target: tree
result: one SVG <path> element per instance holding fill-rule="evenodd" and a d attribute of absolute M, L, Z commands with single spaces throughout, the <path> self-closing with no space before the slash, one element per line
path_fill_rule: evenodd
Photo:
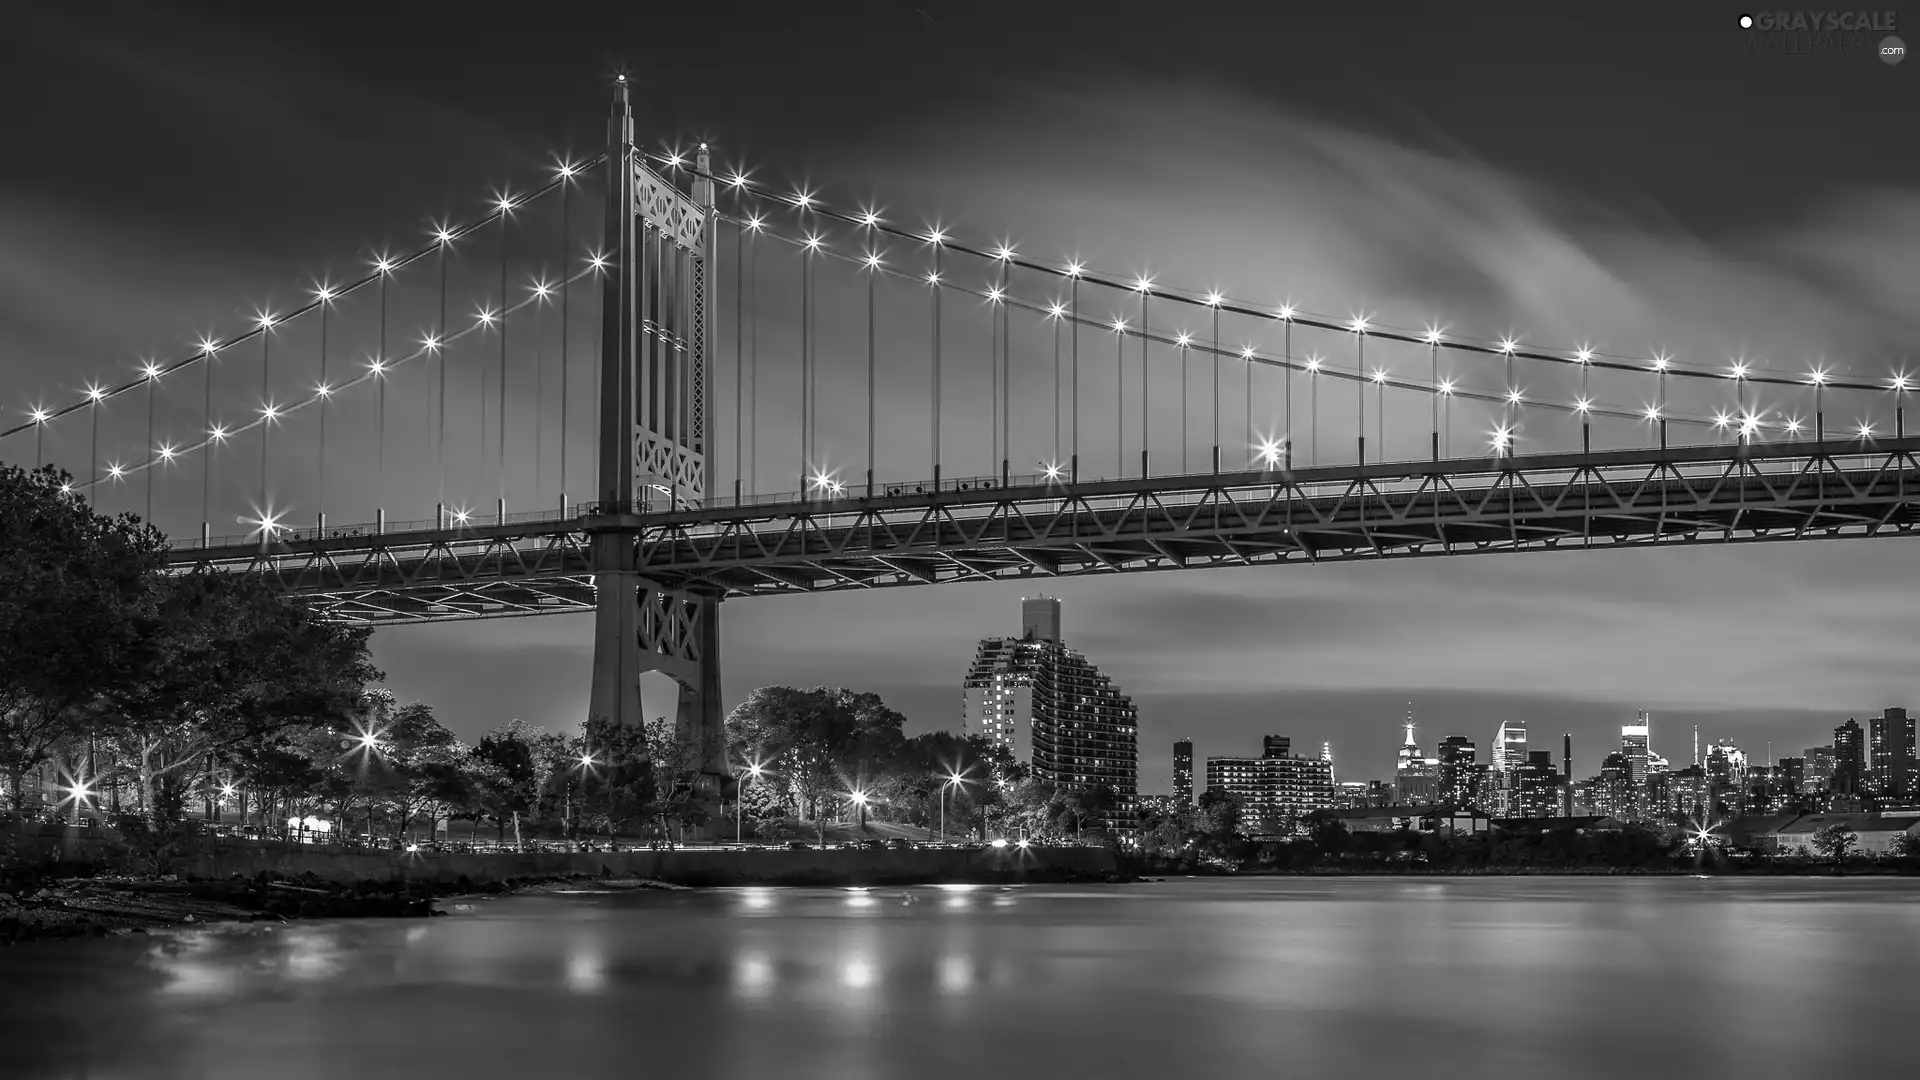
<path fill-rule="evenodd" d="M 584 816 L 604 827 L 611 844 L 623 824 L 647 816 L 655 801 L 654 776 L 646 732 L 642 727 L 625 725 L 595 716 L 585 724 L 585 742 L 596 763 L 586 768 L 581 801 Z"/>
<path fill-rule="evenodd" d="M 24 808 L 24 775 L 48 761 L 61 742 L 110 731 L 114 715 L 100 708 L 101 695 L 130 686 L 150 661 L 159 627 L 153 588 L 165 559 L 164 537 L 130 515 L 109 517 L 96 513 L 83 498 L 69 493 L 72 477 L 48 466 L 30 472 L 14 466 L 0 466 L 0 769 L 6 773 L 13 809 Z"/>
<path fill-rule="evenodd" d="M 1817 829 L 1811 836 L 1810 841 L 1815 850 L 1835 862 L 1843 862 L 1857 841 L 1857 835 L 1850 825 L 1843 821 L 1830 823 Z"/>
<path fill-rule="evenodd" d="M 801 812 L 815 821 L 817 838 L 824 841 L 825 816 L 821 805 L 830 795 L 862 789 L 869 780 L 877 780 L 896 761 L 905 745 L 902 716 L 874 694 L 824 688 L 763 687 L 754 691 L 727 718 L 729 753 L 732 760 L 770 760 L 776 772 L 785 778 Z"/>
<path fill-rule="evenodd" d="M 324 621 L 314 609 L 255 580 L 199 571 L 160 579 L 154 587 L 160 623 L 146 664 L 124 685 L 107 689 L 106 706 L 117 715 L 120 748 L 136 768 L 142 801 L 156 827 L 178 818 L 187 785 L 194 776 L 210 771 L 210 761 L 270 742 L 294 727 L 343 730 L 367 696 L 366 686 L 381 676 L 369 660 L 369 629 Z"/>

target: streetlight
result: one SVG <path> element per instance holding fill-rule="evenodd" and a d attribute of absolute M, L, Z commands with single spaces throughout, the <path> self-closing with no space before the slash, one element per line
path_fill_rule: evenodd
<path fill-rule="evenodd" d="M 571 792 L 572 784 L 571 777 L 572 767 L 568 771 L 569 780 L 566 795 L 565 819 L 570 843 L 577 844 L 577 815 L 573 814 Z M 590 750 L 583 749 L 576 765 L 582 772 L 581 784 L 584 791 L 586 774 L 596 762 Z"/>
<path fill-rule="evenodd" d="M 948 790 L 956 786 L 967 782 L 962 772 L 950 770 L 948 777 L 943 781 L 940 792 L 940 834 L 942 844 L 946 843 L 945 820 L 945 803 Z"/>
<path fill-rule="evenodd" d="M 736 844 L 743 843 L 743 821 L 744 789 L 736 791 Z M 742 782 L 758 779 L 764 770 L 762 764 L 758 762 L 751 762 L 745 771 L 746 775 L 742 778 Z"/>
<path fill-rule="evenodd" d="M 864 828 L 864 814 L 869 798 L 864 791 L 856 790 L 850 793 L 849 798 L 856 808 L 858 826 Z"/>

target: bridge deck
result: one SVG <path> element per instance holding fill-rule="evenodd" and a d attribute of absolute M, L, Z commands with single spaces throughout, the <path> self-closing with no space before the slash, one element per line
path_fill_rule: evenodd
<path fill-rule="evenodd" d="M 1863 442 L 1678 448 L 1375 465 L 945 491 L 685 509 L 632 516 L 530 515 L 504 524 L 375 532 L 365 527 L 260 543 L 176 547 L 172 564 L 267 576 L 290 592 L 316 597 L 341 619 L 381 623 L 527 615 L 584 610 L 594 603 L 589 537 L 597 529 L 633 532 L 639 571 L 664 586 L 735 596 L 1033 577 L 1579 547 L 1905 535 L 1920 525 L 1920 437 Z"/>

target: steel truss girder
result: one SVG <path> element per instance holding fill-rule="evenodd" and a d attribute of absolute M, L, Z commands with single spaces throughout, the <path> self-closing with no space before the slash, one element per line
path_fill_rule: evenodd
<path fill-rule="evenodd" d="M 742 596 L 986 580 L 1509 551 L 1906 535 L 1920 527 L 1920 438 L 1863 445 L 1708 447 L 1239 474 L 689 510 L 645 516 L 636 542 L 635 570 L 664 589 Z M 287 590 L 315 596 L 339 617 L 371 622 L 523 615 L 584 609 L 593 602 L 583 521 L 492 527 L 486 534 L 355 537 L 307 543 L 301 550 L 181 552 L 181 562 L 269 576 Z"/>

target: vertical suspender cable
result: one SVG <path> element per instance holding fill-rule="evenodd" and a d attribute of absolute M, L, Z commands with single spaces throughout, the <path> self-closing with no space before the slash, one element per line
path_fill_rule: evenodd
<path fill-rule="evenodd" d="M 1221 406 L 1219 336 L 1219 307 L 1216 303 L 1212 310 L 1212 338 L 1211 347 L 1213 390 L 1213 441 L 1212 472 L 1218 475 L 1221 467 L 1220 424 Z"/>
<path fill-rule="evenodd" d="M 752 435 L 746 487 L 749 494 L 757 493 L 758 426 L 757 383 L 758 364 L 757 359 L 758 324 L 757 313 L 757 271 L 758 249 L 757 229 L 748 242 L 749 264 L 748 285 L 753 294 L 749 299 L 748 310 L 752 313 L 749 323 L 749 393 L 748 397 L 749 427 Z"/>
<path fill-rule="evenodd" d="M 506 482 L 504 458 L 507 422 L 507 400 L 506 385 L 508 298 L 507 293 L 508 223 L 510 200 L 504 200 L 499 212 L 500 232 L 500 267 L 499 312 L 498 429 L 496 445 L 497 495 L 497 523 L 505 525 L 505 490 Z M 484 424 L 485 396 L 483 392 L 481 412 Z"/>
<path fill-rule="evenodd" d="M 1182 343 L 1179 347 L 1180 353 L 1181 393 L 1181 474 L 1190 474 L 1190 469 L 1190 346 Z"/>
<path fill-rule="evenodd" d="M 736 248 L 735 317 L 734 336 L 736 349 L 735 380 L 735 462 L 734 499 L 736 504 L 740 503 L 743 495 L 744 457 L 744 268 L 745 230 L 736 224 Z"/>
<path fill-rule="evenodd" d="M 799 475 L 801 499 L 808 498 L 808 474 L 811 457 L 811 411 L 812 407 L 811 334 L 813 271 L 813 245 L 807 243 L 802 252 L 802 301 L 800 375 L 800 448 Z"/>
<path fill-rule="evenodd" d="M 1294 450 L 1292 400 L 1292 384 L 1293 358 L 1291 350 L 1291 333 L 1292 321 L 1288 318 L 1283 325 L 1283 387 L 1285 420 L 1284 425 L 1284 468 L 1290 471 L 1292 467 Z"/>
<path fill-rule="evenodd" d="M 320 318 L 320 365 L 319 442 L 318 469 L 317 526 L 323 533 L 326 525 L 326 418 L 331 389 L 328 382 L 328 316 L 331 305 L 329 298 L 323 297 L 321 301 Z"/>
<path fill-rule="evenodd" d="M 1001 393 L 1001 482 L 1003 487 L 1010 483 L 1011 431 L 1010 417 L 1011 405 L 1011 381 L 1010 322 L 1012 315 L 1011 306 L 1003 299 L 1001 306 L 1001 360 L 1002 370 Z M 1011 257 L 1003 260 L 1000 286 L 1003 298 L 1007 296 L 1011 283 Z"/>
<path fill-rule="evenodd" d="M 1116 409 L 1117 423 L 1116 446 L 1116 472 L 1115 479 L 1124 479 L 1127 475 L 1124 450 L 1124 345 L 1125 331 L 1123 322 L 1117 321 L 1115 328 L 1116 340 Z"/>
<path fill-rule="evenodd" d="M 215 455 L 222 438 L 217 435 L 211 412 L 213 401 L 213 377 L 216 355 L 210 348 L 205 354 L 205 392 L 204 417 L 207 433 L 207 455 L 203 465 L 203 490 L 202 539 L 204 543 L 210 536 L 210 501 L 211 481 Z"/>
<path fill-rule="evenodd" d="M 562 249 L 560 361 L 562 410 L 560 436 L 560 509 L 563 516 L 567 513 L 568 471 L 568 444 L 570 437 L 569 414 L 570 354 L 568 348 L 568 337 L 570 325 L 570 289 L 571 275 L 569 259 L 571 243 L 569 193 L 571 179 L 563 179 L 561 190 L 561 243 Z"/>
<path fill-rule="evenodd" d="M 1366 464 L 1364 416 L 1364 389 L 1366 384 L 1364 354 L 1364 335 L 1355 330 L 1356 348 L 1356 395 L 1358 419 L 1359 424 L 1357 448 L 1359 465 Z"/>
<path fill-rule="evenodd" d="M 445 480 L 445 445 L 447 358 L 449 346 L 447 316 L 447 254 L 450 238 L 443 233 L 439 250 L 440 288 L 439 318 L 435 352 L 439 361 L 437 385 L 438 418 L 435 425 L 438 481 L 436 512 L 436 528 L 444 528 Z"/>
<path fill-rule="evenodd" d="M 934 489 L 939 490 L 940 481 L 942 440 L 941 435 L 941 384 L 942 380 L 941 359 L 941 246 L 937 238 L 933 243 L 933 271 L 930 279 L 932 320 L 931 343 L 931 392 L 933 408 L 932 413 L 931 450 Z"/>
<path fill-rule="evenodd" d="M 1077 301 L 1079 286 L 1079 275 L 1074 273 L 1070 289 L 1070 304 L 1069 317 L 1071 324 L 1070 337 L 1072 406 L 1070 432 L 1071 455 L 1069 478 L 1075 483 L 1078 479 L 1079 420 L 1080 408 L 1078 370 L 1078 332 L 1079 326 Z"/>
<path fill-rule="evenodd" d="M 262 328 L 263 354 L 262 411 L 261 429 L 262 433 L 261 478 L 259 507 L 263 522 L 269 518 L 267 502 L 268 454 L 271 414 L 267 411 L 270 407 L 270 345 L 272 328 L 270 323 Z M 263 524 L 263 540 L 271 538 Z"/>
<path fill-rule="evenodd" d="M 154 422 L 155 400 L 157 392 L 157 371 L 147 377 L 149 396 L 147 416 L 147 452 L 150 462 L 154 454 Z M 152 507 L 154 474 L 158 470 L 150 463 L 146 470 L 146 501 L 144 521 L 149 525 L 152 521 Z"/>
<path fill-rule="evenodd" d="M 1149 363 L 1148 351 L 1149 347 L 1148 302 L 1150 290 L 1143 287 L 1141 291 L 1141 342 L 1141 414 L 1141 478 L 1146 479 L 1149 471 L 1149 390 L 1148 385 Z"/>
<path fill-rule="evenodd" d="M 868 268 L 867 311 L 867 423 L 866 492 L 869 498 L 874 494 L 876 446 L 876 307 L 875 298 L 878 273 L 877 266 L 870 261 Z"/>
<path fill-rule="evenodd" d="M 1062 321 L 1056 312 L 1052 319 L 1054 327 L 1053 342 L 1053 386 L 1052 419 L 1053 432 L 1052 455 L 1048 462 L 1048 469 L 1057 470 L 1060 464 L 1061 432 L 1061 393 L 1062 387 L 1060 326 Z"/>
<path fill-rule="evenodd" d="M 385 373 L 385 346 L 387 330 L 387 290 L 391 272 L 383 258 L 380 269 L 379 308 L 379 337 L 376 350 L 376 362 L 380 370 L 377 376 L 377 397 L 378 401 L 376 520 L 384 525 L 385 467 L 385 454 L 387 377 Z"/>

